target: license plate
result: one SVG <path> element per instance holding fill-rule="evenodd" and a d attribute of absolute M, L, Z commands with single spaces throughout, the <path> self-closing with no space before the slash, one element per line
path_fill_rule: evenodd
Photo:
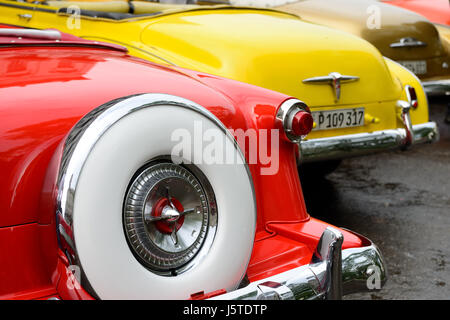
<path fill-rule="evenodd" d="M 315 128 L 312 130 L 324 130 L 350 127 L 363 126 L 364 124 L 364 118 L 365 110 L 362 106 L 361 108 L 345 109 L 334 110 L 326 111 L 320 111 L 312 112 L 313 119 L 316 124 Z"/>
<path fill-rule="evenodd" d="M 414 74 L 419 75 L 426 74 L 427 72 L 427 65 L 426 61 L 398 61 L 399 63 L 414 73 Z"/>

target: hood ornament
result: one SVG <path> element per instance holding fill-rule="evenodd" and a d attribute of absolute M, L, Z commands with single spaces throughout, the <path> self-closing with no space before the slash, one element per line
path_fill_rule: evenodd
<path fill-rule="evenodd" d="M 341 75 L 340 73 L 336 72 L 332 72 L 327 76 L 322 76 L 314 77 L 306 79 L 303 80 L 304 83 L 319 84 L 327 84 L 331 85 L 334 91 L 335 95 L 335 100 L 337 103 L 340 99 L 341 93 L 341 82 L 349 82 L 358 81 L 359 77 L 355 76 Z"/>
<path fill-rule="evenodd" d="M 422 47 L 427 46 L 427 43 L 424 42 L 416 39 L 412 37 L 403 37 L 405 38 L 401 38 L 398 42 L 392 43 L 390 45 L 391 48 L 395 48 L 412 47 Z"/>

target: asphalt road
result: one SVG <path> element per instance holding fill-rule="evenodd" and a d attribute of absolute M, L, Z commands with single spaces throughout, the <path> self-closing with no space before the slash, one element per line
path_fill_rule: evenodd
<path fill-rule="evenodd" d="M 450 299 L 450 125 L 443 123 L 447 103 L 445 99 L 430 100 L 430 118 L 439 124 L 441 137 L 438 143 L 419 146 L 405 152 L 397 151 L 344 160 L 338 169 L 325 178 L 302 182 L 307 206 L 311 215 L 340 227 L 345 227 L 365 235 L 376 243 L 382 252 L 388 269 L 388 281 L 382 290 L 375 292 L 348 295 L 344 299 Z"/>

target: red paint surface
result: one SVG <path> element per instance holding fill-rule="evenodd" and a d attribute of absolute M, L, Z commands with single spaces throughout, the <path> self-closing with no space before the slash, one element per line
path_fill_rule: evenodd
<path fill-rule="evenodd" d="M 5 228 L 0 228 L 0 299 L 31 299 L 38 295 L 49 295 L 57 292 L 52 285 L 51 276 L 46 267 L 42 252 L 46 248 L 41 245 L 39 233 L 42 229 L 49 228 L 35 223 Z M 54 232 L 54 229 L 46 231 Z"/>
<path fill-rule="evenodd" d="M 448 0 L 394 0 L 390 1 L 383 1 L 386 3 L 410 10 L 422 15 L 432 22 L 446 25 L 450 26 L 450 4 Z"/>
<path fill-rule="evenodd" d="M 273 129 L 275 116 L 278 106 L 289 97 L 284 95 L 238 82 L 182 69 L 174 70 L 132 57 L 121 51 L 80 47 L 76 49 L 67 47 L 18 47 L 0 49 L 0 151 L 0 269 L 0 297 L 37 299 L 56 295 L 64 299 L 87 299 L 91 298 L 83 289 L 71 290 L 66 261 L 58 250 L 55 221 L 55 182 L 62 144 L 66 135 L 79 119 L 96 107 L 117 98 L 140 93 L 166 93 L 189 99 L 209 109 L 230 129 Z M 250 279 L 254 280 L 308 263 L 314 248 L 327 224 L 310 218 L 306 211 L 296 165 L 295 145 L 282 139 L 280 134 L 278 174 L 272 175 L 261 175 L 262 164 L 250 164 L 256 195 L 258 212 L 257 223 L 257 236 L 248 272 Z M 356 236 L 344 232 L 344 247 L 361 246 Z M 248 158 L 248 147 L 241 146 Z"/>
<path fill-rule="evenodd" d="M 178 220 L 174 219 L 169 219 L 166 221 L 159 221 L 155 222 L 155 227 L 161 232 L 165 234 L 171 234 L 175 227 L 177 231 L 181 228 L 184 222 L 185 217 L 184 215 L 180 217 L 179 216 Z M 165 198 L 161 198 L 155 205 L 151 214 L 151 216 L 158 217 L 162 215 L 163 210 L 166 206 L 170 206 L 169 199 Z M 183 213 L 184 209 L 181 203 L 175 198 L 171 198 L 171 202 L 179 213 Z"/>
<path fill-rule="evenodd" d="M 266 225 L 266 232 L 261 232 L 257 233 L 253 252 L 247 272 L 250 281 L 256 281 L 309 263 L 322 233 L 330 225 L 314 218 L 308 220 L 303 222 L 290 222 L 268 221 Z M 358 236 L 345 230 L 340 229 L 344 237 L 343 249 L 358 247 L 365 245 Z"/>

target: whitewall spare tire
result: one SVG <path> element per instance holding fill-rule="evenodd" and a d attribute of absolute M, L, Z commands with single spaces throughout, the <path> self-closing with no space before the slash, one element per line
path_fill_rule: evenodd
<path fill-rule="evenodd" d="M 256 222 L 256 207 L 252 180 L 244 158 L 233 137 L 215 116 L 200 105 L 182 98 L 163 94 L 143 94 L 115 100 L 95 109 L 78 122 L 66 139 L 58 179 L 58 203 L 57 216 L 60 244 L 69 257 L 82 271 L 81 283 L 94 296 L 101 299 L 187 299 L 192 294 L 202 291 L 206 293 L 221 289 L 232 290 L 238 286 L 245 273 L 253 245 Z M 227 154 L 232 153 L 237 163 L 231 164 L 190 162 L 202 149 L 193 147 L 190 159 L 170 157 L 179 142 L 172 137 L 173 132 L 181 128 L 192 133 L 199 121 L 204 130 L 217 129 L 222 134 L 221 146 Z"/>

